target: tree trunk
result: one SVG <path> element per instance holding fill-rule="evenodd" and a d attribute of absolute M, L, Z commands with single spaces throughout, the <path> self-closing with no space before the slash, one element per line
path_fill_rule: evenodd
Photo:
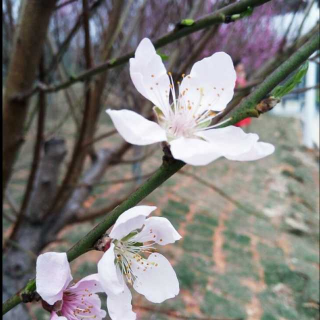
<path fill-rule="evenodd" d="M 24 124 L 28 108 L 28 98 L 22 96 L 27 92 L 32 89 L 46 36 L 50 18 L 55 6 L 56 0 L 48 0 L 44 1 L 34 0 L 30 0 L 22 2 L 20 19 L 14 42 L 14 46 L 7 77 L 6 82 L 4 98 L 3 118 L 3 190 L 5 189 L 11 175 L 13 165 L 18 151 L 24 140 L 23 134 Z M 21 95 L 21 99 L 16 99 L 17 95 Z"/>
<path fill-rule="evenodd" d="M 36 258 L 46 243 L 42 240 L 42 216 L 56 193 L 58 173 L 66 152 L 64 140 L 51 139 L 44 144 L 45 153 L 41 162 L 37 175 L 34 191 L 31 196 L 31 200 L 24 216 L 20 217 L 20 221 L 16 224 L 15 229 L 7 244 L 3 266 L 3 279 L 4 283 L 3 290 L 3 298 L 6 299 L 17 292 L 20 288 L 24 286 L 28 280 L 34 276 L 34 269 Z M 29 316 L 24 307 L 20 305 L 5 315 L 4 319 L 11 320 L 20 320 L 29 319 Z"/>

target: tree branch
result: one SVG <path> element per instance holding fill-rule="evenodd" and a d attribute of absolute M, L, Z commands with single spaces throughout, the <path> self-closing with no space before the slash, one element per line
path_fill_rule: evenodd
<path fill-rule="evenodd" d="M 272 0 L 243 0 L 227 6 L 194 22 L 191 26 L 187 26 L 180 22 L 177 24 L 175 29 L 171 32 L 154 42 L 154 45 L 156 49 L 164 46 L 170 43 L 197 31 L 201 30 L 216 24 L 227 23 L 233 22 L 232 15 L 239 14 L 247 10 L 248 7 L 257 7 Z M 112 68 L 117 67 L 128 62 L 134 55 L 134 51 L 128 54 L 121 57 L 112 59 L 93 68 L 85 71 L 76 76 L 71 77 L 68 81 L 50 86 L 49 87 L 41 89 L 47 92 L 55 92 L 64 89 L 77 82 L 79 82 Z M 22 97 L 29 97 L 40 89 L 42 88 L 37 88 L 26 92 Z M 16 98 L 21 98 L 21 96 L 17 96 Z"/>
<path fill-rule="evenodd" d="M 302 65 L 314 52 L 320 48 L 320 41 L 319 34 L 315 34 L 308 42 L 297 51 L 286 61 L 266 78 L 247 98 L 243 100 L 239 106 L 237 106 L 231 114 L 230 119 L 219 126 L 217 128 L 225 127 L 236 123 L 243 119 L 250 117 L 259 117 L 260 114 L 266 112 L 270 110 L 263 110 L 259 109 L 259 103 L 280 83 L 284 80 L 294 71 Z"/>

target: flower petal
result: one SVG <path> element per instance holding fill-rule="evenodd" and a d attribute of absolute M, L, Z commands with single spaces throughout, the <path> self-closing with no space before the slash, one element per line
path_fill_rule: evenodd
<path fill-rule="evenodd" d="M 124 289 L 124 281 L 122 276 L 118 270 L 115 264 L 115 259 L 114 246 L 112 242 L 110 248 L 105 252 L 103 256 L 98 263 L 98 271 L 99 281 L 104 291 L 108 294 L 120 294 Z"/>
<path fill-rule="evenodd" d="M 264 157 L 269 155 L 274 152 L 274 147 L 273 145 L 261 142 L 258 142 L 259 138 L 257 134 L 250 133 L 248 134 L 244 132 L 241 128 L 233 126 L 228 127 L 219 129 L 215 129 L 198 132 L 197 135 L 205 139 L 213 145 L 215 149 L 225 157 L 230 160 L 246 161 L 257 160 Z"/>
<path fill-rule="evenodd" d="M 143 230 L 130 240 L 132 241 L 143 242 L 153 241 L 161 245 L 165 245 L 171 243 L 173 243 L 178 240 L 182 238 L 172 225 L 170 221 L 166 218 L 160 217 L 152 217 L 145 220 Z"/>
<path fill-rule="evenodd" d="M 126 284 L 124 286 L 124 291 L 121 293 L 117 295 L 108 295 L 107 300 L 107 306 L 109 315 L 112 320 L 135 320 L 136 318 L 136 314 L 132 311 L 132 307 L 131 303 L 132 297 L 131 293 L 128 288 Z"/>
<path fill-rule="evenodd" d="M 114 110 L 108 109 L 106 112 L 109 114 L 112 120 L 115 127 L 121 136 L 129 143 L 136 145 L 147 145 L 167 140 L 166 134 L 165 130 L 160 127 L 157 123 L 146 119 L 140 115 L 132 111 L 128 110 Z"/>
<path fill-rule="evenodd" d="M 135 52 L 135 58 L 130 58 L 130 76 L 136 88 L 144 97 L 153 102 L 153 104 L 161 109 L 164 114 L 167 114 L 169 107 L 169 89 L 170 81 L 161 58 L 157 53 L 150 39 L 144 38 L 140 43 Z"/>
<path fill-rule="evenodd" d="M 69 319 L 86 319 L 90 315 L 90 319 L 94 319 L 99 320 L 103 319 L 106 315 L 106 311 L 101 309 L 101 301 L 99 296 L 93 292 L 104 291 L 100 286 L 100 290 L 96 289 L 99 285 L 98 280 L 97 282 L 98 276 L 97 274 L 90 276 L 85 278 L 80 281 L 74 286 L 70 287 L 66 290 L 62 306 L 61 314 Z M 76 317 L 74 316 L 76 311 Z"/>
<path fill-rule="evenodd" d="M 124 212 L 117 220 L 109 236 L 114 239 L 120 240 L 131 232 L 142 227 L 144 223 L 146 218 L 150 213 L 157 208 L 153 206 L 136 206 Z"/>
<path fill-rule="evenodd" d="M 86 290 L 86 289 L 90 291 L 91 293 L 104 292 L 104 290 L 101 285 L 100 282 L 99 275 L 97 274 L 93 274 L 86 277 L 85 277 L 79 281 L 74 285 L 67 289 L 70 291 L 76 290 L 74 291 Z"/>
<path fill-rule="evenodd" d="M 179 283 L 175 272 L 172 267 L 170 263 L 165 257 L 158 253 L 153 253 L 148 257 L 147 262 L 150 265 L 142 265 L 137 262 L 133 263 L 132 267 L 134 274 L 137 278 L 134 282 L 133 286 L 137 292 L 143 295 L 150 301 L 156 303 L 160 303 L 168 299 L 176 296 L 179 292 Z"/>
<path fill-rule="evenodd" d="M 73 278 L 72 277 L 70 268 L 66 253 L 47 252 L 47 253 L 42 254 L 37 258 L 36 269 L 36 285 L 37 291 L 44 301 L 51 305 L 53 305 L 56 301 L 61 300 L 63 296 L 63 292 L 67 287 Z"/>
<path fill-rule="evenodd" d="M 258 142 L 254 144 L 253 144 L 252 148 L 248 151 L 239 155 L 233 157 L 229 156 L 228 159 L 232 160 L 243 161 L 251 161 L 258 160 L 270 155 L 274 152 L 275 148 L 272 144 L 262 142 Z"/>
<path fill-rule="evenodd" d="M 197 107 L 200 101 L 201 106 L 198 110 L 198 113 L 202 113 L 205 110 L 211 110 L 220 111 L 224 109 L 233 96 L 236 79 L 236 74 L 231 57 L 227 54 L 223 52 L 217 52 L 211 56 L 203 59 L 199 62 L 195 63 L 191 70 L 190 75 L 184 78 L 181 85 L 180 91 L 185 98 L 186 103 L 192 107 Z"/>
<path fill-rule="evenodd" d="M 171 148 L 171 152 L 174 158 L 183 161 L 188 164 L 197 166 L 206 165 L 211 162 L 219 158 L 221 154 L 217 152 L 214 148 L 212 148 L 211 144 L 206 141 L 198 139 L 190 139 L 181 137 L 181 138 L 174 140 L 170 142 Z"/>
<path fill-rule="evenodd" d="M 68 320 L 67 318 L 63 316 L 59 316 L 54 312 L 52 312 L 50 316 L 50 320 Z"/>

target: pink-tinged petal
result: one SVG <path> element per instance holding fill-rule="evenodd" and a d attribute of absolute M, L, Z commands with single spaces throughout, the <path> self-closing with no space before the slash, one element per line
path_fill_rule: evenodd
<path fill-rule="evenodd" d="M 143 295 L 150 301 L 154 303 L 161 303 L 166 300 L 175 297 L 179 292 L 179 283 L 175 272 L 172 267 L 170 263 L 165 257 L 158 253 L 153 253 L 147 258 L 147 263 L 141 264 L 137 262 L 133 263 L 132 267 L 134 274 L 137 278 L 134 282 L 134 289 L 139 293 Z"/>
<path fill-rule="evenodd" d="M 128 110 L 112 110 L 108 109 L 107 112 L 111 118 L 115 127 L 121 136 L 129 143 L 136 145 L 147 145 L 167 140 L 166 134 L 165 130 L 161 128 L 158 124 L 152 121 L 146 119 L 140 115 L 132 111 Z"/>
<path fill-rule="evenodd" d="M 274 147 L 270 144 L 259 142 L 259 135 L 251 133 L 247 134 L 241 128 L 233 126 L 228 127 L 219 129 L 215 129 L 198 132 L 197 135 L 203 138 L 212 144 L 216 150 L 220 153 L 225 157 L 230 160 L 246 161 L 257 160 L 264 157 L 269 155 L 274 152 Z"/>
<path fill-rule="evenodd" d="M 81 288 L 81 286 L 76 289 L 74 288 L 68 288 L 65 293 L 62 308 L 60 312 L 64 316 L 68 319 L 78 320 L 89 319 L 94 319 L 99 320 L 103 319 L 106 315 L 106 311 L 101 309 L 101 301 L 98 295 L 85 288 Z"/>
<path fill-rule="evenodd" d="M 155 241 L 157 244 L 164 245 L 172 243 L 182 238 L 167 218 L 159 217 L 152 217 L 145 220 L 143 230 L 130 240 L 132 241 L 141 242 Z"/>
<path fill-rule="evenodd" d="M 197 107 L 200 100 L 201 100 L 201 106 L 198 110 L 199 114 L 205 110 L 211 110 L 220 111 L 224 109 L 233 96 L 236 79 L 236 74 L 231 57 L 227 54 L 223 52 L 218 52 L 209 57 L 205 58 L 194 64 L 191 70 L 190 75 L 186 76 L 182 82 L 180 90 L 184 95 L 186 103 L 192 107 Z"/>
<path fill-rule="evenodd" d="M 112 243 L 109 249 L 105 252 L 103 256 L 98 263 L 98 273 L 99 281 L 102 287 L 104 292 L 108 294 L 120 294 L 124 289 L 124 281 L 122 276 L 116 266 L 115 261 L 114 244 Z"/>
<path fill-rule="evenodd" d="M 198 166 L 206 165 L 215 160 L 219 158 L 221 154 L 217 152 L 214 148 L 212 148 L 211 144 L 206 141 L 198 139 L 190 139 L 181 137 L 181 138 L 174 140 L 170 142 L 171 148 L 171 152 L 174 158 L 180 160 L 184 161 L 186 163 L 191 165 Z"/>
<path fill-rule="evenodd" d="M 36 267 L 36 285 L 37 291 L 44 301 L 51 305 L 52 305 L 57 301 L 62 299 L 64 290 L 65 290 L 71 281 L 72 277 L 70 268 L 66 253 L 61 253 L 49 252 L 43 254 L 38 257 Z"/>
<path fill-rule="evenodd" d="M 120 240 L 127 235 L 133 231 L 142 227 L 145 221 L 146 217 L 150 215 L 150 213 L 157 208 L 153 206 L 136 206 L 124 212 L 117 220 L 109 236 L 114 239 Z"/>
<path fill-rule="evenodd" d="M 63 316 L 59 316 L 54 312 L 52 312 L 50 316 L 50 320 L 68 320 L 67 318 Z"/>
<path fill-rule="evenodd" d="M 74 285 L 67 289 L 70 291 L 74 291 L 89 290 L 91 293 L 104 292 L 104 291 L 99 281 L 99 275 L 97 274 L 93 274 L 84 278 L 79 281 Z"/>
<path fill-rule="evenodd" d="M 109 315 L 112 320 L 134 320 L 136 319 L 136 315 L 132 310 L 131 299 L 132 301 L 132 296 L 126 284 L 124 287 L 124 291 L 121 293 L 117 295 L 108 295 L 107 300 L 107 306 Z"/>
<path fill-rule="evenodd" d="M 135 53 L 135 58 L 130 58 L 130 74 L 132 81 L 139 93 L 152 102 L 162 110 L 164 114 L 167 114 L 169 107 L 169 88 L 170 82 L 164 65 L 160 56 L 156 52 L 151 41 L 145 37 L 140 43 Z"/>

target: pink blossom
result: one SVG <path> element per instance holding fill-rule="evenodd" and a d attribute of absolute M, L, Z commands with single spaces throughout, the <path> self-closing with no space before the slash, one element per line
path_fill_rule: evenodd
<path fill-rule="evenodd" d="M 66 253 L 59 253 L 49 252 L 39 256 L 37 260 L 36 275 L 36 284 L 38 293 L 42 298 L 44 308 L 51 312 L 50 320 L 71 320 L 94 319 L 98 320 L 102 319 L 106 316 L 106 312 L 101 309 L 101 302 L 97 292 L 103 292 L 99 282 L 97 274 L 93 274 L 84 278 L 75 284 L 71 282 L 73 278 L 71 272 Z"/>

